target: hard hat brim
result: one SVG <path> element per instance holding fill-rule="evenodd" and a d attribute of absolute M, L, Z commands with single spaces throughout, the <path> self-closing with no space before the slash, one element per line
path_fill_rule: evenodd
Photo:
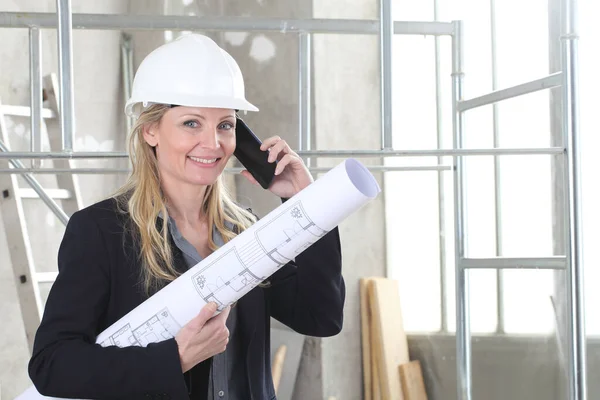
<path fill-rule="evenodd" d="M 228 97 L 204 96 L 205 97 L 179 94 L 159 94 L 155 93 L 147 96 L 141 95 L 137 98 L 131 98 L 126 104 L 124 112 L 128 116 L 138 116 L 143 110 L 143 103 L 155 103 L 194 107 L 213 108 L 219 108 L 248 111 L 260 111 L 256 106 L 244 99 Z"/>

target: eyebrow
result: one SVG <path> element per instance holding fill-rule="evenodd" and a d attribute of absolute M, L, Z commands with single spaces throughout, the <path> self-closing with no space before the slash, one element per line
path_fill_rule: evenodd
<path fill-rule="evenodd" d="M 203 120 L 206 120 L 206 117 L 200 114 L 191 112 L 192 113 L 186 113 L 181 116 L 183 117 L 190 116 L 194 116 L 199 118 Z M 235 118 L 235 115 L 228 114 L 228 115 L 223 116 L 219 119 L 223 120 L 227 118 Z"/>

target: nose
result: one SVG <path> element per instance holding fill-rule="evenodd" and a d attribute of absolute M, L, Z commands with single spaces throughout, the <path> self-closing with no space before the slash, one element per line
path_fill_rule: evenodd
<path fill-rule="evenodd" d="M 220 146 L 217 126 L 205 130 L 200 136 L 199 146 L 200 145 L 205 148 L 214 149 L 219 148 Z"/>

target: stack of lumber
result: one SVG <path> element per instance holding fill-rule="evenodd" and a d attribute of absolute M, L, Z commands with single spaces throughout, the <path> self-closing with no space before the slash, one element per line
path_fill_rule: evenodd
<path fill-rule="evenodd" d="M 362 349 L 363 353 L 364 392 L 364 400 L 427 400 L 420 364 L 418 360 L 411 361 L 409 357 L 407 338 L 403 326 L 398 281 L 380 277 L 369 277 L 360 279 Z"/>

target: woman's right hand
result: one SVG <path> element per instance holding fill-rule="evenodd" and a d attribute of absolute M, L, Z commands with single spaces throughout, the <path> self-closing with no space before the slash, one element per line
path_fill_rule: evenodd
<path fill-rule="evenodd" d="M 178 346 L 180 359 L 183 372 L 186 372 L 199 363 L 211 357 L 224 351 L 229 340 L 229 331 L 226 326 L 226 322 L 230 311 L 230 307 L 225 308 L 220 314 L 211 319 L 217 308 L 216 304 L 211 302 L 204 306 L 196 317 L 187 323 L 178 333 L 175 338 Z"/>

